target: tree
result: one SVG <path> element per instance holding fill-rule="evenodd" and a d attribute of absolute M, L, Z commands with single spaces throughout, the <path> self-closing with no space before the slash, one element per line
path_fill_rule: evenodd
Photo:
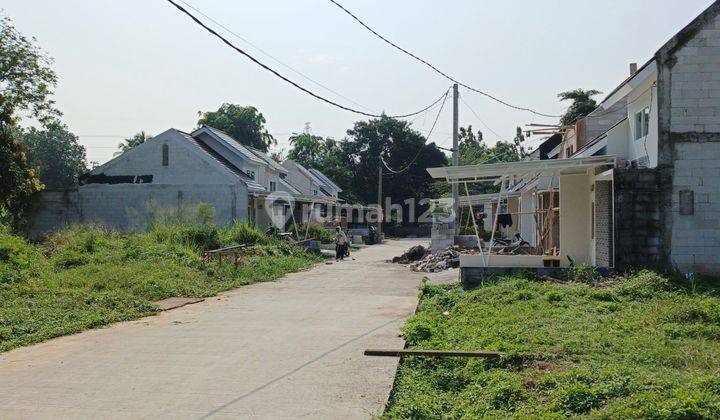
<path fill-rule="evenodd" d="M 140 131 L 131 137 L 125 139 L 120 143 L 118 145 L 119 151 L 115 154 L 118 155 L 124 153 L 137 146 L 152 138 L 152 135 L 147 135 L 144 131 Z"/>
<path fill-rule="evenodd" d="M 390 197 L 393 203 L 400 204 L 405 200 L 410 198 L 421 199 L 429 196 L 432 179 L 425 168 L 443 166 L 448 162 L 445 156 L 433 143 L 427 144 L 424 136 L 412 128 L 408 122 L 386 117 L 356 122 L 353 128 L 347 132 L 349 137 L 336 145 L 336 152 L 329 154 L 337 157 L 336 169 L 351 176 L 338 177 L 345 184 L 340 186 L 348 190 L 361 202 L 373 203 L 377 201 L 378 167 L 382 165 L 384 176 L 383 192 L 385 197 Z M 382 154 L 384 164 L 380 158 Z"/>
<path fill-rule="evenodd" d="M 41 182 L 48 188 L 65 188 L 75 184 L 79 175 L 87 170 L 86 161 L 86 152 L 84 147 L 78 143 L 78 137 L 69 131 L 67 127 L 58 121 L 54 121 L 42 129 L 31 128 L 26 130 L 21 130 L 20 138 L 25 149 L 29 165 L 33 167 L 38 175 Z"/>
<path fill-rule="evenodd" d="M 17 125 L 23 112 L 43 123 L 47 123 L 61 114 L 54 108 L 54 103 L 50 98 L 57 79 L 56 75 L 50 66 L 52 61 L 41 49 L 15 29 L 9 18 L 3 16 L 0 20 L 0 217 L 7 220 L 17 228 L 25 221 L 33 194 L 41 190 L 42 186 L 33 170 L 28 163 L 22 146 L 17 135 Z"/>
<path fill-rule="evenodd" d="M 277 143 L 271 134 L 265 128 L 266 121 L 263 115 L 254 106 L 243 106 L 225 103 L 216 111 L 203 113 L 198 122 L 199 127 L 205 125 L 224 131 L 241 143 L 258 149 L 264 152 L 268 151 L 269 147 Z"/>
<path fill-rule="evenodd" d="M 560 101 L 572 100 L 573 102 L 561 118 L 560 123 L 563 125 L 571 125 L 576 123 L 576 121 L 592 112 L 597 106 L 597 102 L 591 97 L 601 93 L 600 91 L 592 89 L 586 90 L 579 88 L 569 91 L 562 92 L 558 94 Z"/>
<path fill-rule="evenodd" d="M 312 167 L 319 168 L 322 164 L 323 159 L 327 153 L 325 141 L 322 137 L 306 133 L 302 134 L 297 134 L 290 137 L 289 141 L 292 147 L 287 156 L 291 160 L 295 161 L 306 167 Z"/>

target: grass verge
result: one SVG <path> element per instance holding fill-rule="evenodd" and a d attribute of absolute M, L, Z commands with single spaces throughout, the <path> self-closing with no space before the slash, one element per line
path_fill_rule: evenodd
<path fill-rule="evenodd" d="M 32 244 L 6 230 L 0 230 L 0 352 L 119 321 L 134 319 L 157 312 L 152 302 L 170 297 L 207 297 L 232 288 L 257 282 L 274 280 L 286 274 L 307 268 L 322 258 L 300 248 L 269 239 L 250 226 L 240 224 L 219 230 L 214 225 L 159 224 L 147 233 L 123 234 L 108 232 L 98 228 L 74 228 L 56 235 L 39 244 Z M 233 264 L 203 263 L 202 250 L 241 243 L 254 244 L 245 251 L 243 264 L 237 267 Z"/>
<path fill-rule="evenodd" d="M 425 286 L 417 314 L 403 327 L 408 347 L 431 349 L 494 350 L 506 352 L 508 356 L 496 361 L 479 359 L 406 357 L 401 361 L 385 418 L 425 419 L 430 418 L 664 418 L 669 419 L 720 418 L 720 290 L 709 285 L 677 281 L 650 271 L 643 271 L 633 275 L 598 284 L 540 282 L 521 277 L 505 278 L 470 291 L 454 286 Z"/>

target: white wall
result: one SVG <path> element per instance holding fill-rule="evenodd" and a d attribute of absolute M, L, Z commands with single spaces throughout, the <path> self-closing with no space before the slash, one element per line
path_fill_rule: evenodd
<path fill-rule="evenodd" d="M 628 158 L 632 161 L 647 156 L 648 160 L 647 166 L 652 168 L 657 166 L 658 158 L 658 115 L 657 88 L 652 86 L 657 79 L 657 73 L 654 73 L 640 84 L 632 89 L 627 97 L 628 107 L 628 129 L 627 133 L 629 141 L 628 148 Z M 650 119 L 648 135 L 639 139 L 635 139 L 636 126 L 635 117 L 636 113 L 641 111 L 647 107 L 650 107 Z"/>
<path fill-rule="evenodd" d="M 591 215 L 590 176 L 586 174 L 577 175 L 560 175 L 560 247 L 561 265 L 568 266 L 568 254 L 577 264 L 586 263 L 591 263 L 590 253 L 591 237 Z"/>

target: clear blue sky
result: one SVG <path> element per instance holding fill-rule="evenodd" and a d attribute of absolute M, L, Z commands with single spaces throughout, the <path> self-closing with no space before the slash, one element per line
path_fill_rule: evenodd
<path fill-rule="evenodd" d="M 287 148 L 288 133 L 300 131 L 308 121 L 316 134 L 341 138 L 358 117 L 320 102 L 290 87 L 223 45 L 162 0 L 4 0 L 0 6 L 24 34 L 37 37 L 38 42 L 54 59 L 59 81 L 55 96 L 65 121 L 87 147 L 89 159 L 102 162 L 110 159 L 120 138 L 142 130 L 155 134 L 172 127 L 188 131 L 195 126 L 198 111 L 214 110 L 223 102 L 257 106 L 263 113 L 281 148 Z M 561 113 L 567 104 L 557 103 L 557 92 L 580 87 L 608 92 L 627 76 L 630 61 L 643 63 L 668 39 L 710 4 L 712 0 L 536 0 L 510 1 L 480 0 L 344 0 L 343 4 L 383 34 L 458 78 L 511 102 L 554 114 Z M 419 109 L 438 97 L 450 83 L 372 36 L 327 0 L 269 0 L 252 2 L 224 0 L 186 0 L 275 57 L 348 98 L 376 112 L 404 113 Z M 516 126 L 532 122 L 552 122 L 524 112 L 513 111 L 468 91 L 462 96 L 493 131 L 510 140 Z M 236 43 L 304 85 L 344 104 L 353 104 L 303 79 L 234 37 Z M 449 107 L 444 111 L 432 140 L 448 146 L 452 124 Z M 460 123 L 482 129 L 488 142 L 498 140 L 461 102 Z M 418 129 L 428 130 L 435 115 L 427 114 L 413 122 Z"/>

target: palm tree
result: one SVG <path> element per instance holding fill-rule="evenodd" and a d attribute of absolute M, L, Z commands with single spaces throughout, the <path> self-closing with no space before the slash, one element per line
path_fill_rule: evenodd
<path fill-rule="evenodd" d="M 573 102 L 559 121 L 563 125 L 568 125 L 575 124 L 577 120 L 591 113 L 597 106 L 597 102 L 591 97 L 602 93 L 596 89 L 584 90 L 581 88 L 563 92 L 557 94 L 561 101 L 572 100 Z"/>

